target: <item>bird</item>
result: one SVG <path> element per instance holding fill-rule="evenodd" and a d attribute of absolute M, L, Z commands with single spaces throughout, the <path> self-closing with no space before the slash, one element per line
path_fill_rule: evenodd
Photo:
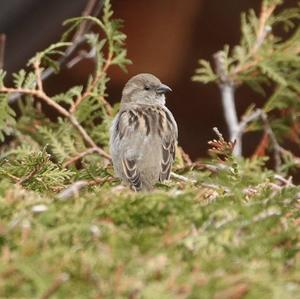
<path fill-rule="evenodd" d="M 121 179 L 123 183 L 135 191 L 152 191 L 156 183 L 170 179 L 172 165 L 175 158 L 175 154 L 178 136 L 178 129 L 177 124 L 171 112 L 165 105 L 165 94 L 173 90 L 170 87 L 162 83 L 156 76 L 146 73 L 141 73 L 133 77 L 125 84 L 122 93 L 120 108 L 112 123 L 110 131 L 110 151 L 113 165 L 116 176 Z"/>

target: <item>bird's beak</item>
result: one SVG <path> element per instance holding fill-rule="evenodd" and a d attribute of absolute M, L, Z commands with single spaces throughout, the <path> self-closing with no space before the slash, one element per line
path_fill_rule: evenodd
<path fill-rule="evenodd" d="M 168 86 L 164 84 L 160 84 L 160 85 L 156 90 L 157 94 L 164 94 L 171 91 L 173 90 Z"/>

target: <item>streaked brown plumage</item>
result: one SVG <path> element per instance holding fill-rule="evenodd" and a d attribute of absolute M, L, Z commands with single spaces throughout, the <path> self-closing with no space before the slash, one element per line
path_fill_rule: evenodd
<path fill-rule="evenodd" d="M 156 182 L 166 180 L 170 178 L 171 167 L 175 157 L 175 149 L 177 141 L 177 125 L 172 114 L 165 106 L 165 92 L 170 91 L 169 87 L 163 84 L 154 76 L 150 74 L 140 74 L 130 79 L 123 90 L 120 110 L 114 120 L 111 130 L 111 135 L 110 146 L 113 163 L 116 175 L 122 179 L 124 183 L 129 184 L 134 190 L 151 190 Z"/>

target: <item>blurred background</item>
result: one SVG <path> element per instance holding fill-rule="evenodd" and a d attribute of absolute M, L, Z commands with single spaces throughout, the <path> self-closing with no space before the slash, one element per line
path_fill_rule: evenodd
<path fill-rule="evenodd" d="M 211 59 L 212 55 L 226 44 L 233 45 L 238 43 L 240 34 L 240 13 L 251 8 L 259 11 L 261 0 L 153 0 L 112 0 L 113 9 L 116 17 L 124 21 L 123 31 L 127 36 L 128 57 L 134 63 L 128 67 L 128 74 L 116 68 L 110 69 L 109 74 L 111 78 L 108 91 L 109 95 L 108 100 L 112 103 L 118 102 L 124 85 L 129 78 L 137 73 L 146 72 L 152 73 L 158 77 L 165 83 L 172 87 L 173 93 L 168 95 L 167 104 L 177 120 L 179 131 L 179 143 L 193 159 L 207 155 L 207 141 L 215 137 L 211 128 L 216 126 L 227 136 L 227 129 L 224 121 L 218 87 L 214 85 L 204 85 L 190 81 L 199 58 Z M 81 15 L 88 0 L 0 0 L 1 5 L 0 16 L 0 31 L 6 35 L 6 43 L 4 67 L 10 74 L 25 66 L 27 61 L 35 52 L 43 49 L 52 43 L 58 41 L 64 29 L 62 23 L 65 19 Z M 49 77 L 45 83 L 45 90 L 51 95 L 62 91 L 75 84 L 83 84 L 93 69 L 92 60 L 86 59 L 77 64 L 71 69 L 65 69 L 60 75 Z M 264 100 L 247 89 L 242 88 L 237 90 L 236 97 L 236 102 L 239 115 L 253 102 L 259 107 Z M 259 136 L 254 135 L 245 137 L 244 154 L 249 155 L 255 150 Z M 285 0 L 285 6 L 296 1 Z"/>

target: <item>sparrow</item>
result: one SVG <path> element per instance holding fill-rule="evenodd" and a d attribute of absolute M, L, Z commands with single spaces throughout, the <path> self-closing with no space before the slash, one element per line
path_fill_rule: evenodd
<path fill-rule="evenodd" d="M 116 176 L 120 178 L 125 185 L 129 185 L 134 191 L 151 191 L 157 182 L 162 182 L 170 178 L 172 164 L 175 158 L 175 151 L 178 135 L 178 131 L 176 122 L 172 114 L 165 105 L 165 93 L 172 91 L 170 87 L 161 83 L 159 79 L 152 74 L 142 73 L 131 78 L 126 84 L 122 92 L 120 109 L 113 121 L 110 131 L 110 150 L 113 165 Z"/>

